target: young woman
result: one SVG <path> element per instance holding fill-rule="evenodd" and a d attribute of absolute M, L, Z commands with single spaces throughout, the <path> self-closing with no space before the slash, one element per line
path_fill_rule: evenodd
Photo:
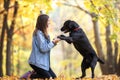
<path fill-rule="evenodd" d="M 29 61 L 28 61 L 30 65 L 36 73 L 37 74 L 33 74 L 29 77 L 32 78 L 48 78 L 53 77 L 51 78 L 56 78 L 56 75 L 55 74 L 50 67 L 50 50 L 61 40 L 57 38 L 55 39 L 52 40 L 54 41 L 50 41 L 49 35 L 47 30 L 49 22 L 49 16 L 45 14 L 41 14 L 43 15 L 39 15 L 37 19 L 36 28 L 33 33 L 32 48 L 31 54 L 29 58 Z"/>

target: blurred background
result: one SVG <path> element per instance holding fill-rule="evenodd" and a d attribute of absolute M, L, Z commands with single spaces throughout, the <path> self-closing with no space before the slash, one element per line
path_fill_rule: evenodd
<path fill-rule="evenodd" d="M 97 54 L 101 59 L 105 61 L 105 62 L 104 66 L 98 63 L 95 70 L 95 75 L 98 76 L 110 74 L 116 74 L 120 76 L 120 0 L 0 0 L 0 77 L 2 76 L 9 75 L 13 75 L 20 76 L 31 69 L 28 63 L 28 59 L 30 55 L 31 52 L 32 34 L 34 30 L 36 24 L 36 20 L 40 12 L 46 14 L 50 15 L 50 20 L 49 33 L 51 37 L 51 40 L 57 36 L 61 34 L 63 34 L 60 30 L 63 24 L 67 19 L 76 21 L 85 32 L 91 44 L 97 53 Z M 73 45 L 72 44 L 68 44 L 64 41 L 60 41 L 51 51 L 51 66 L 56 75 L 59 76 L 65 75 L 63 76 L 77 77 L 81 75 L 81 67 L 82 56 L 75 50 Z M 90 77 L 91 75 L 91 69 L 89 69 L 85 72 L 87 72 L 87 76 Z M 69 34 L 64 34 L 67 35 Z"/>

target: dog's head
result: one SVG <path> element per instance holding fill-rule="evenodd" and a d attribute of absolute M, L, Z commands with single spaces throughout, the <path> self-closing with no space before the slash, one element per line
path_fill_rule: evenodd
<path fill-rule="evenodd" d="M 61 31 L 63 31 L 65 33 L 70 32 L 79 27 L 79 26 L 75 21 L 67 20 L 66 22 L 65 20 L 63 27 L 62 26 Z"/>

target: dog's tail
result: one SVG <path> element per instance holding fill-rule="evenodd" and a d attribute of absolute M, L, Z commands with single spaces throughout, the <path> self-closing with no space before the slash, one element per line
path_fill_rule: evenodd
<path fill-rule="evenodd" d="M 99 63 L 104 64 L 104 61 L 99 58 L 98 57 L 98 62 L 101 62 Z"/>

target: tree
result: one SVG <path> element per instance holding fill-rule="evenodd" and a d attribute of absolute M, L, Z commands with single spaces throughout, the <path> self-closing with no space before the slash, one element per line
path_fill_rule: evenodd
<path fill-rule="evenodd" d="M 3 57 L 2 52 L 3 54 L 3 49 L 4 45 L 3 44 L 4 42 L 5 30 L 7 27 L 8 26 L 7 21 L 8 13 L 9 5 L 10 1 L 8 0 L 6 0 L 8 1 L 4 0 L 4 8 L 5 10 L 4 17 L 2 31 L 1 36 L 0 40 L 1 38 L 0 49 L 0 59 L 1 57 L 0 62 L 0 76 L 3 76 L 3 71 L 2 67 Z"/>
<path fill-rule="evenodd" d="M 14 4 L 15 5 L 14 10 L 13 16 L 13 20 L 11 22 L 10 28 L 8 25 L 7 28 L 7 42 L 6 49 L 7 47 L 6 52 L 6 75 L 11 75 L 11 58 L 12 52 L 11 47 L 12 43 L 12 39 L 14 31 L 15 21 L 17 15 L 18 7 L 18 3 L 16 0 Z"/>

